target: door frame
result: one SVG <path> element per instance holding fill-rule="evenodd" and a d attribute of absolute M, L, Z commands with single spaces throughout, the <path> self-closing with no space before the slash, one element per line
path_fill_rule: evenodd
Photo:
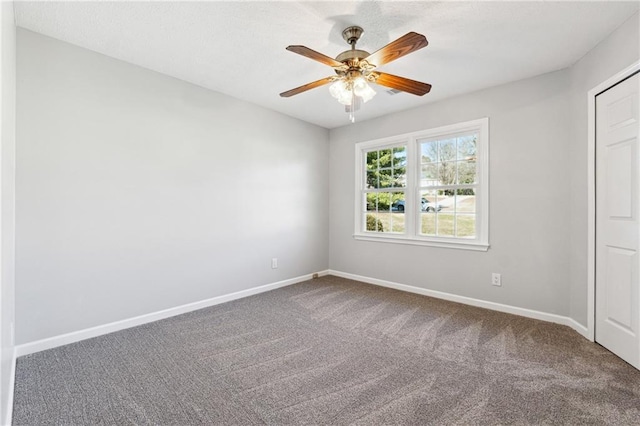
<path fill-rule="evenodd" d="M 596 96 L 637 72 L 640 71 L 640 60 L 639 60 L 596 86 L 588 92 L 588 129 L 587 154 L 588 170 L 587 181 L 588 243 L 587 299 L 587 338 L 592 341 L 595 341 L 595 280 L 596 254 L 595 239 L 596 231 L 595 214 L 596 210 L 595 187 L 596 182 L 595 169 L 596 109 Z"/>

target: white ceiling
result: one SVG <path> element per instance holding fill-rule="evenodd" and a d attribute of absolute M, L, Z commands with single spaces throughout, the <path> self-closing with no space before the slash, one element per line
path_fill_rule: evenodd
<path fill-rule="evenodd" d="M 429 41 L 429 46 L 384 66 L 379 70 L 433 84 L 432 92 L 422 97 L 402 93 L 391 96 L 384 87 L 374 86 L 379 94 L 358 112 L 357 121 L 368 119 L 464 93 L 561 69 L 573 64 L 638 10 L 639 2 L 335 2 L 15 2 L 16 25 L 150 69 L 329 128 L 348 124 L 348 118 L 342 106 L 329 95 L 327 85 L 287 99 L 278 96 L 281 92 L 333 74 L 332 68 L 285 50 L 286 45 L 301 44 L 332 57 L 349 48 L 340 35 L 345 26 L 360 25 L 365 31 L 357 48 L 372 52 L 410 31 L 424 34 Z"/>

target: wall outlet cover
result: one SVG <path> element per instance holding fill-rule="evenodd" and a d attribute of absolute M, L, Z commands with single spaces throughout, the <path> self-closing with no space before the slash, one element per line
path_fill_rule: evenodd
<path fill-rule="evenodd" d="M 497 273 L 492 273 L 492 285 L 497 286 L 501 286 L 501 274 Z"/>

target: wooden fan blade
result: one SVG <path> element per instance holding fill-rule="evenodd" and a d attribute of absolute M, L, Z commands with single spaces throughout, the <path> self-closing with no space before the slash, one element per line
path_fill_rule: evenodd
<path fill-rule="evenodd" d="M 333 81 L 335 77 L 328 77 L 323 79 L 312 82 L 279 94 L 282 97 L 290 97 L 298 94 L 329 83 Z"/>
<path fill-rule="evenodd" d="M 295 53 L 296 53 L 335 68 L 341 68 L 345 67 L 345 64 L 325 55 L 304 46 L 298 45 L 291 45 L 285 49 Z"/>
<path fill-rule="evenodd" d="M 385 46 L 370 55 L 365 59 L 368 63 L 377 67 L 395 60 L 401 57 L 427 46 L 428 42 L 425 36 L 414 32 L 410 32 Z"/>
<path fill-rule="evenodd" d="M 420 82 L 389 74 L 380 72 L 375 72 L 374 75 L 376 75 L 375 83 L 387 87 L 416 95 L 421 96 L 429 92 L 431 88 L 430 84 Z"/>

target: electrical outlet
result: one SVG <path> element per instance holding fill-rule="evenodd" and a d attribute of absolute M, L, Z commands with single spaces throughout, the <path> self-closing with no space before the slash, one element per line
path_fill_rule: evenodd
<path fill-rule="evenodd" d="M 501 286 L 501 274 L 499 273 L 492 273 L 492 285 L 495 286 Z"/>
<path fill-rule="evenodd" d="M 272 258 L 271 265 L 272 269 L 277 269 L 278 267 L 278 259 L 276 258 Z"/>

